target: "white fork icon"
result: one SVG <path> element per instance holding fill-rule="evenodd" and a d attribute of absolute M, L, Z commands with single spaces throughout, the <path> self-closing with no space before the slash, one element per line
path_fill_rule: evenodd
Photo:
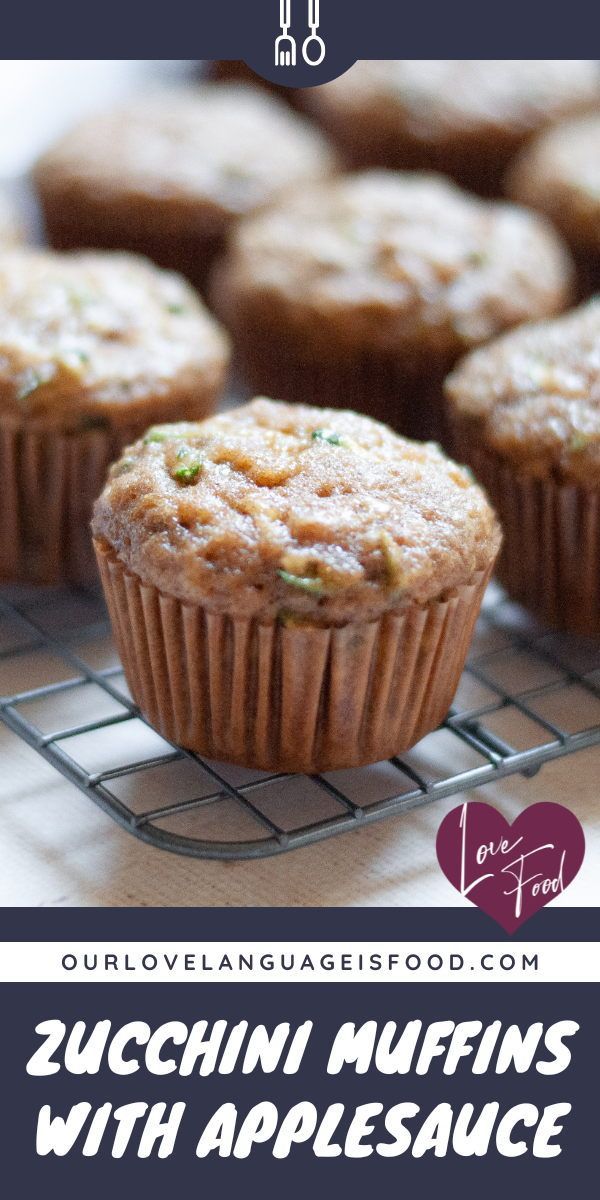
<path fill-rule="evenodd" d="M 280 0 L 280 17 L 281 35 L 276 38 L 275 45 L 275 65 L 281 67 L 288 67 L 296 65 L 296 44 L 295 40 L 289 33 L 289 29 L 291 22 L 291 0 Z"/>

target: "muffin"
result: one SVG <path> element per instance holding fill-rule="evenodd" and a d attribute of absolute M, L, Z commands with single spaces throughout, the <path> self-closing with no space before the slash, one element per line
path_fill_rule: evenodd
<path fill-rule="evenodd" d="M 511 596 L 554 627 L 584 634 L 600 635 L 600 303 L 590 303 L 558 319 L 524 327 L 469 355 L 446 382 L 456 455 L 471 465 L 496 507 L 506 536 L 498 574 Z"/>
<path fill-rule="evenodd" d="M 559 230 L 571 248 L 578 266 L 582 293 L 588 293 L 600 287 L 600 115 L 595 114 L 565 123 L 547 132 L 519 156 L 507 176 L 506 189 L 510 195 L 547 215 Z"/>
<path fill-rule="evenodd" d="M 95 508 L 93 531 L 104 587 L 129 686 L 143 713 L 167 738 L 204 755 L 272 771 L 319 771 L 377 761 L 407 748 L 444 719 L 457 685 L 484 589 L 498 549 L 499 531 L 493 512 L 469 474 L 445 458 L 437 447 L 408 442 L 378 423 L 356 414 L 258 399 L 245 406 L 204 421 L 154 429 L 115 466 Z"/>
<path fill-rule="evenodd" d="M 161 265 L 180 271 L 198 285 L 203 285 L 208 267 L 237 218 L 264 205 L 285 187 L 324 176 L 333 169 L 334 156 L 319 133 L 267 92 L 247 86 L 207 84 L 191 91 L 158 94 L 133 101 L 115 111 L 87 119 L 40 159 L 33 173 L 42 204 L 49 241 L 57 248 L 103 247 L 139 251 Z"/>
<path fill-rule="evenodd" d="M 590 107 L 600 99 L 600 77 L 596 63 L 589 60 L 380 60 L 359 62 L 340 77 L 320 87 L 305 89 L 301 97 L 305 107 L 326 129 L 351 165 L 440 170 L 451 175 L 461 184 L 486 194 L 497 194 L 506 164 L 532 134 L 557 120 Z"/>
<path fill-rule="evenodd" d="M 442 381 L 458 357 L 473 346 L 527 319 L 560 311 L 568 303 L 571 265 L 555 234 L 529 211 L 463 194 L 454 185 L 435 175 L 370 172 L 342 177 L 303 190 L 239 225 L 227 254 L 215 270 L 211 297 L 218 313 L 233 334 L 240 367 L 252 390 L 286 399 L 362 410 L 411 436 L 442 438 Z"/>
<path fill-rule="evenodd" d="M 228 357 L 227 341 L 187 283 L 141 259 L 122 254 L 61 254 L 48 251 L 9 251 L 0 255 L 0 455 L 3 495 L 0 510 L 0 579 L 48 583 L 87 582 L 96 576 L 89 527 L 92 505 L 104 482 L 107 468 L 127 442 L 140 436 L 151 422 L 203 416 L 210 412 L 222 385 Z"/>

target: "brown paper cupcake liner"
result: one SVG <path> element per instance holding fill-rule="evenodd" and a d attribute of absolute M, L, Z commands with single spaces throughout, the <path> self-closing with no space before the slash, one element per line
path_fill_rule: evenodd
<path fill-rule="evenodd" d="M 0 512 L 0 581 L 50 585 L 61 583 L 86 584 L 97 580 L 97 571 L 89 527 L 93 504 L 104 484 L 108 468 L 126 443 L 140 436 L 143 431 L 139 424 L 122 427 L 118 430 L 92 429 L 67 434 L 32 421 L 21 420 L 18 416 L 6 415 L 0 417 L 0 474 L 3 490 Z"/>
<path fill-rule="evenodd" d="M 383 422 L 404 435 L 419 440 L 434 440 L 442 444 L 446 443 L 445 414 L 442 384 L 451 364 L 435 365 L 426 375 L 417 370 L 411 372 L 389 357 L 374 354 L 348 358 L 345 362 L 332 364 L 295 360 L 288 344 L 277 353 L 272 352 L 278 343 L 277 338 L 264 344 L 253 335 L 247 334 L 237 340 L 239 372 L 255 394 L 268 395 L 278 399 L 327 407 L 353 409 Z"/>
<path fill-rule="evenodd" d="M 94 542 L 116 640 L 132 695 L 143 713 L 165 738 L 208 757 L 271 771 L 314 772 L 363 765 L 401 753 L 439 725 L 448 711 L 462 670 L 489 572 L 477 574 L 470 585 L 454 590 L 448 598 L 421 605 L 413 603 L 378 620 L 335 627 L 292 626 L 223 614 L 167 596 L 128 571 L 110 547 Z"/>
<path fill-rule="evenodd" d="M 57 250 L 97 249 L 120 250 L 143 255 L 159 266 L 181 273 L 204 294 L 212 263 L 224 247 L 224 235 L 204 234 L 199 230 L 188 233 L 167 226 L 162 233 L 146 228 L 134 210 L 127 221 L 120 221 L 114 212 L 87 205 L 80 195 L 66 198 L 61 194 L 54 196 L 42 191 L 45 230 L 50 245 Z"/>
<path fill-rule="evenodd" d="M 511 597 L 534 613 L 542 622 L 564 631 L 593 636 L 600 636 L 600 492 L 573 484 L 561 483 L 551 478 L 536 479 L 523 474 L 499 455 L 477 444 L 471 431 L 456 423 L 453 433 L 453 451 L 458 460 L 468 463 L 487 492 L 501 522 L 504 538 L 496 574 Z"/>
<path fill-rule="evenodd" d="M 396 171 L 427 171 L 450 176 L 459 186 L 476 192 L 484 197 L 501 196 L 504 172 L 519 146 L 519 138 L 498 131 L 494 138 L 489 131 L 476 141 L 468 134 L 460 138 L 456 133 L 444 143 L 422 143 L 400 128 L 397 120 L 384 124 L 360 119 L 353 113 L 350 121 L 346 112 L 342 110 L 338 113 L 320 111 L 309 95 L 304 106 L 331 137 L 347 168 L 354 170 L 385 168 Z"/>

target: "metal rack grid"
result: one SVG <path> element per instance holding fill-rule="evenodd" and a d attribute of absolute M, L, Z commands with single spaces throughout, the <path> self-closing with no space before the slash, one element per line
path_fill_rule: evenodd
<path fill-rule="evenodd" d="M 0 719 L 130 833 L 160 848 L 197 857 L 254 858 L 290 850 L 518 772 L 528 777 L 550 760 L 600 743 L 600 642 L 561 636 L 535 625 L 493 585 L 488 593 L 454 705 L 442 727 L 404 756 L 369 767 L 314 776 L 272 775 L 211 762 L 167 743 L 145 723 L 129 697 L 100 594 L 79 590 L 0 589 Z"/>

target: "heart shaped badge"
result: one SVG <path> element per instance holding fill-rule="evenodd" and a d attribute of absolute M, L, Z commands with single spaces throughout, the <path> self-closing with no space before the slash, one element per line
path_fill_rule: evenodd
<path fill-rule="evenodd" d="M 450 882 L 459 892 L 511 933 L 566 889 L 576 876 L 582 864 L 585 851 L 585 838 L 581 824 L 573 812 L 561 804 L 550 802 L 535 803 L 526 809 L 511 823 L 488 803 L 473 801 L 459 805 L 446 815 L 439 828 L 436 843 L 437 858 L 442 870 Z"/>

